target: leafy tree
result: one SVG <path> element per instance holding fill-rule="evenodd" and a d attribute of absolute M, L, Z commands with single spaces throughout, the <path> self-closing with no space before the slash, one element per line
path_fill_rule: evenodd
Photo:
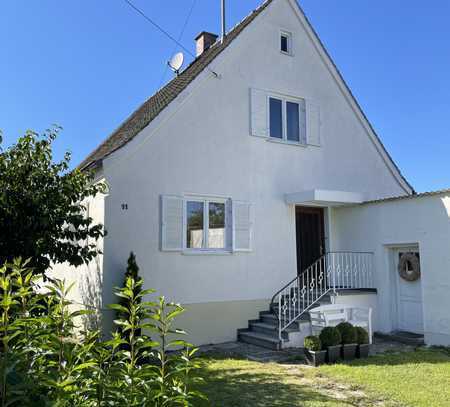
<path fill-rule="evenodd" d="M 54 163 L 53 158 L 52 145 L 60 131 L 60 127 L 55 127 L 40 135 L 33 131 L 28 131 L 13 145 L 5 149 L 1 149 L 2 139 L 0 135 L 0 264 L 17 257 L 30 258 L 30 265 L 36 274 L 44 274 L 52 262 L 57 263 L 67 262 L 75 267 L 92 260 L 98 253 L 96 240 L 103 236 L 103 225 L 93 224 L 93 220 L 86 215 L 86 208 L 83 203 L 85 199 L 104 191 L 104 184 L 94 183 L 92 174 L 75 169 L 69 172 L 70 153 L 66 152 L 62 161 Z"/>

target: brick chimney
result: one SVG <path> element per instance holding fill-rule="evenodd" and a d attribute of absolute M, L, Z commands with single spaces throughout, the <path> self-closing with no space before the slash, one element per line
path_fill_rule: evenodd
<path fill-rule="evenodd" d="M 199 56 L 205 51 L 213 44 L 215 43 L 218 37 L 218 35 L 204 31 L 203 31 L 195 38 L 196 44 L 196 54 L 197 58 Z"/>

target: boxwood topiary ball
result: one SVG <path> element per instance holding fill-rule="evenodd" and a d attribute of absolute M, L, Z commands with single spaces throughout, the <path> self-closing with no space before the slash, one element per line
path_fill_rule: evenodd
<path fill-rule="evenodd" d="M 322 345 L 319 337 L 317 336 L 311 335 L 313 336 L 309 336 L 305 337 L 304 342 L 304 346 L 307 350 L 314 351 L 320 351 L 322 347 Z"/>
<path fill-rule="evenodd" d="M 352 344 L 356 343 L 357 339 L 357 334 L 355 329 L 351 323 L 347 322 L 340 322 L 336 327 L 339 331 L 341 335 L 342 344 Z"/>
<path fill-rule="evenodd" d="M 369 336 L 367 330 L 362 327 L 355 327 L 355 329 L 357 337 L 357 343 L 360 344 L 368 344 L 369 342 Z"/>
<path fill-rule="evenodd" d="M 325 349 L 330 346 L 335 346 L 340 344 L 341 342 L 341 337 L 340 333 L 338 329 L 334 327 L 326 327 L 324 328 L 323 328 L 319 336 L 323 349 Z"/>

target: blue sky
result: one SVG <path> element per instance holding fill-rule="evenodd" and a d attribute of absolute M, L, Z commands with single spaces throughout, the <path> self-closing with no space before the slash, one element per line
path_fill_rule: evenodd
<path fill-rule="evenodd" d="M 43 130 L 54 122 L 65 128 L 55 146 L 58 158 L 67 149 L 73 152 L 73 165 L 77 164 L 106 137 L 142 102 L 171 77 L 164 64 L 172 53 L 180 49 L 127 6 L 123 0 L 1 0 L 0 7 L 0 124 L 7 145 L 13 143 L 26 129 Z M 446 0 L 417 1 L 303 0 L 301 5 L 388 150 L 406 177 L 419 192 L 450 187 L 450 25 L 448 21 L 450 2 Z M 175 37 L 179 34 L 194 0 L 133 0 L 137 5 Z M 196 0 L 181 42 L 194 52 L 194 36 L 202 30 L 219 32 L 219 0 Z M 259 4 L 260 0 L 227 0 L 228 26 L 232 26 Z"/>

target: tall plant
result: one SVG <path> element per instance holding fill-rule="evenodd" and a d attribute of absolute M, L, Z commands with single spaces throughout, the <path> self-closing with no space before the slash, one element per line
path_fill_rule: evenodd
<path fill-rule="evenodd" d="M 34 273 L 43 274 L 51 264 L 67 262 L 76 267 L 93 259 L 99 253 L 96 242 L 103 234 L 103 226 L 95 223 L 87 214 L 84 202 L 88 198 L 105 190 L 104 184 L 93 182 L 93 175 L 88 172 L 83 172 L 78 169 L 69 170 L 71 156 L 68 151 L 60 162 L 54 162 L 52 146 L 60 131 L 60 127 L 54 127 L 41 134 L 28 130 L 14 145 L 2 150 L 2 141 L 0 133 L 0 228 L 2 236 L 0 240 L 0 264 L 18 257 L 29 258 Z"/>
<path fill-rule="evenodd" d="M 192 359 L 195 352 L 186 342 L 174 337 L 184 333 L 173 326 L 176 317 L 184 311 L 180 305 L 167 303 L 162 296 L 157 302 L 145 300 L 154 290 L 143 288 L 143 281 L 128 277 L 124 287 L 115 289 L 118 298 L 127 302 L 127 308 L 120 303 L 110 306 L 122 315 L 114 321 L 120 332 L 114 332 L 110 340 L 102 341 L 100 333 L 95 331 L 81 335 L 76 333 L 76 319 L 87 311 L 74 309 L 74 305 L 69 299 L 70 288 L 63 281 L 55 280 L 46 285 L 44 294 L 38 294 L 39 289 L 35 276 L 26 263 L 17 260 L 12 264 L 7 264 L 0 268 L 0 383 L 1 407 L 54 406 L 63 407 L 144 406 L 192 406 L 201 395 L 188 386 L 195 381 L 193 373 L 197 366 Z M 168 352 L 180 347 L 179 352 Z M 158 339 L 152 341 L 150 333 Z"/>

